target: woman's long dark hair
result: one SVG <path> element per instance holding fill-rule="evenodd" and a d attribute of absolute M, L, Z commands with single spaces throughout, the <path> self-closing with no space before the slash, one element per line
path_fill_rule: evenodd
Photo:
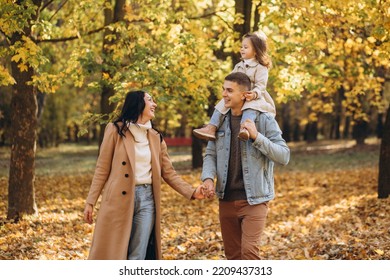
<path fill-rule="evenodd" d="M 114 120 L 114 124 L 118 130 L 118 134 L 125 137 L 125 133 L 128 128 L 128 122 L 136 123 L 138 119 L 141 115 L 145 107 L 145 99 L 144 101 L 145 91 L 131 91 L 126 94 L 125 101 L 122 108 L 121 112 L 117 119 Z"/>
<path fill-rule="evenodd" d="M 136 123 L 139 118 L 142 114 L 145 107 L 145 101 L 144 99 L 145 95 L 144 91 L 139 90 L 137 91 L 131 91 L 126 94 L 125 101 L 122 108 L 121 112 L 117 119 L 113 122 L 116 127 L 118 131 L 118 134 L 125 137 L 125 133 L 128 128 L 128 122 Z M 161 133 L 153 127 L 152 123 L 152 128 L 157 131 L 160 135 L 162 137 Z"/>

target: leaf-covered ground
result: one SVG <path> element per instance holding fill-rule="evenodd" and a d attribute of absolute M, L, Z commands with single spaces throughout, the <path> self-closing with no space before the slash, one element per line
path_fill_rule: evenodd
<path fill-rule="evenodd" d="M 270 209 L 266 229 L 263 236 L 261 250 L 263 259 L 390 259 L 390 199 L 377 199 L 378 144 L 363 150 L 346 147 L 338 152 L 324 145 L 313 151 L 297 147 L 293 150 L 291 161 L 287 167 L 277 167 L 275 173 L 276 199 L 270 203 Z M 82 222 L 82 211 L 92 176 L 94 157 L 93 153 L 87 153 L 81 157 L 77 151 L 73 157 L 69 151 L 65 151 L 66 156 L 53 161 L 53 156 L 42 154 L 38 159 L 38 166 L 36 182 L 36 199 L 40 215 L 27 217 L 16 224 L 6 221 L 7 191 L 8 178 L 4 175 L 0 175 L 0 259 L 86 259 L 90 245 L 93 227 Z M 223 247 L 218 220 L 217 200 L 187 201 L 164 184 L 162 202 L 163 207 L 162 234 L 163 255 L 165 259 L 224 259 Z M 191 171 L 178 161 L 188 159 L 188 155 L 171 153 L 184 179 L 196 186 L 199 182 L 200 170 Z M 76 167 L 71 170 L 65 170 L 70 164 Z M 91 166 L 82 171 L 78 166 Z M 0 153 L 0 165 L 5 162 Z M 62 153 L 52 152 L 58 156 Z"/>

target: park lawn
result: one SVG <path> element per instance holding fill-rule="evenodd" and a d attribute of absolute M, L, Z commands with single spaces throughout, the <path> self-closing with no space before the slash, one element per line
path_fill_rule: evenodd
<path fill-rule="evenodd" d="M 276 197 L 269 205 L 269 213 L 266 228 L 262 239 L 261 254 L 264 259 L 390 259 L 390 220 L 386 215 L 390 209 L 390 199 L 377 199 L 377 182 L 379 151 L 378 140 L 371 140 L 365 148 L 354 148 L 350 141 L 320 141 L 312 146 L 305 143 L 290 144 L 292 151 L 289 165 L 276 167 L 275 175 Z M 37 151 L 36 190 L 36 199 L 39 212 L 38 216 L 28 216 L 17 224 L 9 223 L 6 218 L 9 150 L 0 148 L 0 259 L 86 259 L 91 242 L 93 227 L 82 222 L 82 212 L 92 177 L 97 155 L 97 146 L 68 145 Z M 175 192 L 167 185 L 163 183 L 162 208 L 162 246 L 164 259 L 224 259 L 223 248 L 218 219 L 218 200 L 193 201 L 189 202 Z M 178 173 L 195 187 L 199 184 L 200 170 L 190 170 L 191 160 L 189 150 L 184 148 L 170 148 L 170 154 Z"/>

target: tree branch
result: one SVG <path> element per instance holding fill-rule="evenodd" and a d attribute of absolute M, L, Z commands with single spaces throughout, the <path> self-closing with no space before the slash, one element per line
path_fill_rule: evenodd
<path fill-rule="evenodd" d="M 44 9 L 50 5 L 50 4 L 54 2 L 54 0 L 50 0 L 40 8 L 40 11 L 44 10 Z"/>
<path fill-rule="evenodd" d="M 6 35 L 1 29 L 0 32 L 4 37 L 4 40 L 0 40 L 1 43 L 0 44 L 2 46 L 9 46 L 9 41 L 11 38 Z"/>
<path fill-rule="evenodd" d="M 217 14 L 221 12 L 226 12 L 230 9 L 229 8 L 225 8 L 225 9 L 220 10 L 208 13 L 194 17 L 188 17 L 189 20 L 193 20 L 207 18 L 212 16 L 216 16 L 223 22 L 227 25 L 229 29 L 234 30 L 233 26 L 231 25 L 224 19 L 219 15 Z"/>
<path fill-rule="evenodd" d="M 63 7 L 68 1 L 69 0 L 66 0 L 62 2 L 59 7 L 51 17 L 50 16 L 49 23 L 53 18 Z"/>
<path fill-rule="evenodd" d="M 47 39 L 43 39 L 41 40 L 37 39 L 33 41 L 38 44 L 39 43 L 44 43 L 48 42 L 55 43 L 69 41 L 79 39 L 79 36 L 73 36 L 71 37 L 63 38 Z M 99 28 L 95 30 L 90 31 L 84 34 L 85 35 L 91 35 L 99 32 L 103 30 L 104 30 L 105 26 L 100 28 Z"/>
<path fill-rule="evenodd" d="M 206 18 L 216 15 L 214 16 L 218 16 L 217 12 L 218 13 L 221 12 L 225 12 L 229 9 L 227 8 L 225 8 L 225 9 L 212 12 L 205 14 L 200 15 L 195 17 L 188 17 L 188 19 L 192 20 L 204 18 Z"/>
<path fill-rule="evenodd" d="M 234 31 L 234 26 L 233 26 L 228 22 L 220 16 L 217 14 L 215 15 L 220 18 L 220 20 L 224 22 L 228 27 L 229 28 L 233 31 Z"/>

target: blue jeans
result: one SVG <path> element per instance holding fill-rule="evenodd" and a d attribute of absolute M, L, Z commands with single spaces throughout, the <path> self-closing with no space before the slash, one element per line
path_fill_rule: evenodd
<path fill-rule="evenodd" d="M 216 126 L 218 129 L 222 123 L 224 115 L 222 113 L 215 109 L 211 117 L 209 124 Z M 252 109 L 245 109 L 247 110 L 243 110 L 243 116 L 242 114 L 241 124 L 246 120 L 248 119 L 254 121 L 255 121 L 256 115 L 256 111 Z"/>
<path fill-rule="evenodd" d="M 144 185 L 137 186 L 135 187 L 134 210 L 132 228 L 128 250 L 128 260 L 144 260 L 146 256 L 147 248 L 150 236 L 152 232 L 154 226 L 155 218 L 155 209 L 153 193 L 152 187 L 149 183 Z"/>

